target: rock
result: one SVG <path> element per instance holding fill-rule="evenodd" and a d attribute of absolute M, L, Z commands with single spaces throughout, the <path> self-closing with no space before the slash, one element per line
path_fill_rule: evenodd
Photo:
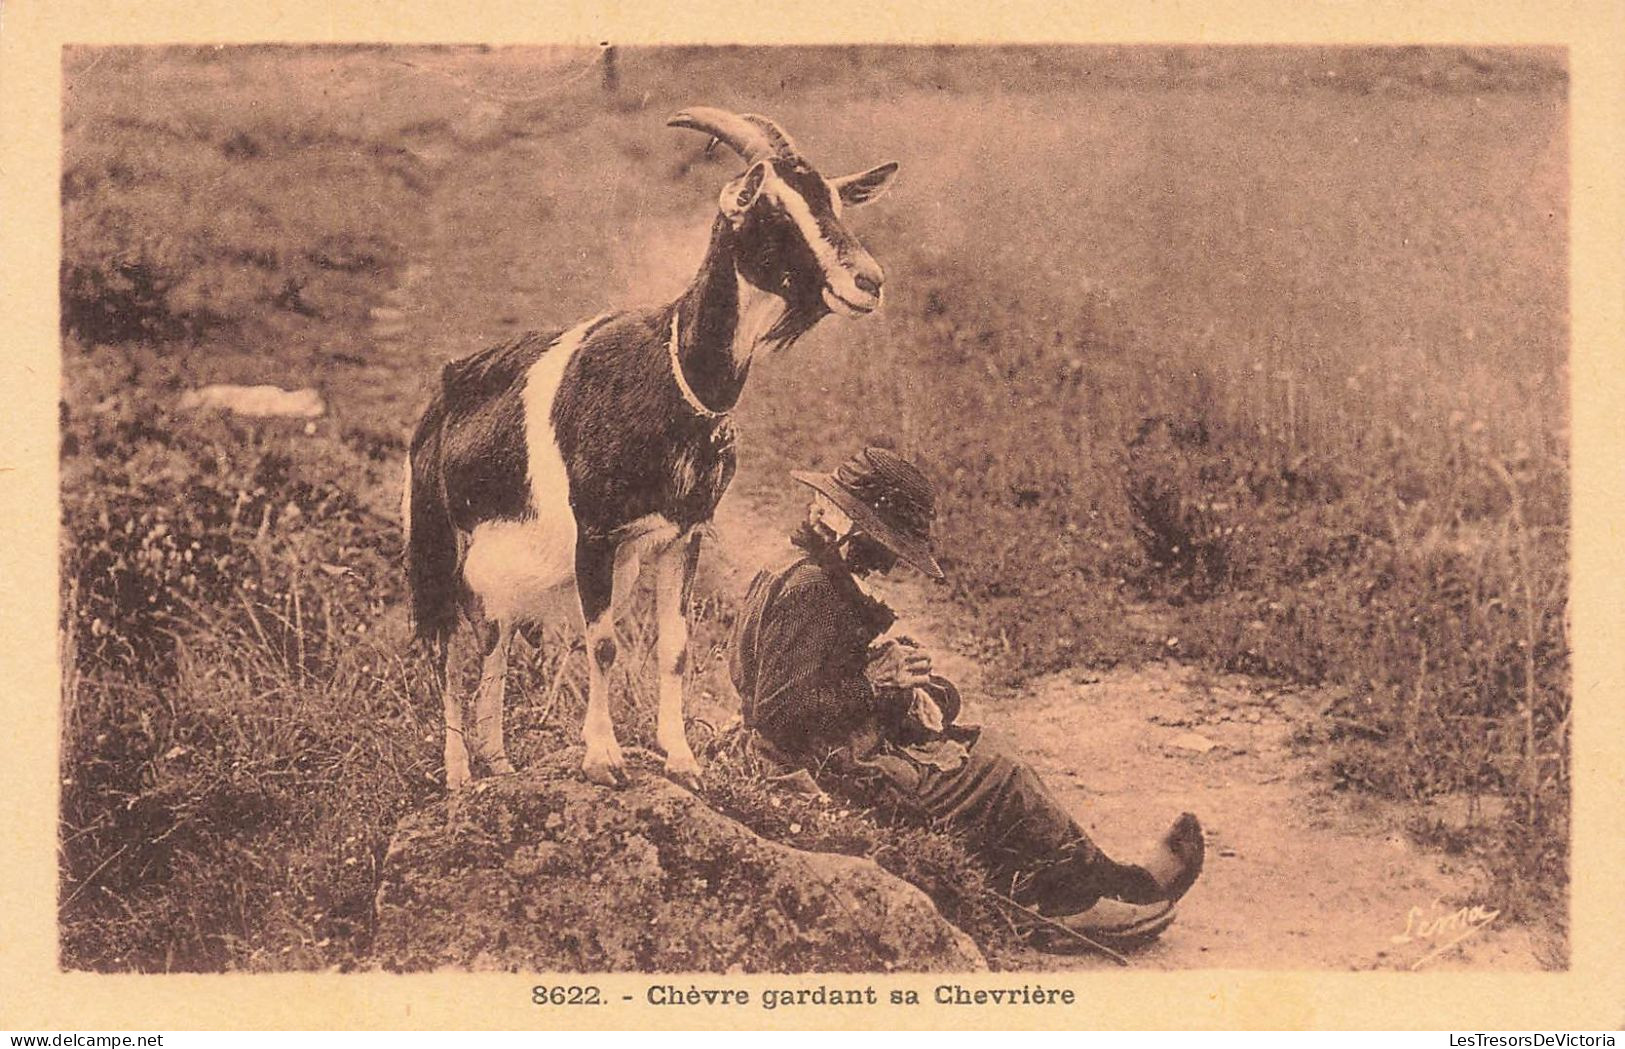
<path fill-rule="evenodd" d="M 318 391 L 309 387 L 291 391 L 268 385 L 250 386 L 214 384 L 184 393 L 177 404 L 183 409 L 211 409 L 252 416 L 275 417 L 316 418 L 325 414 L 325 405 Z"/>
<path fill-rule="evenodd" d="M 1219 746 L 1216 742 L 1195 732 L 1184 732 L 1174 737 L 1168 741 L 1168 745 L 1175 748 L 1200 754 L 1204 754 Z"/>
<path fill-rule="evenodd" d="M 766 972 L 985 971 L 987 962 L 966 935 L 942 918 L 926 895 L 865 859 L 797 850 L 764 839 L 661 776 L 659 760 L 643 751 L 627 751 L 633 782 L 621 791 L 590 785 L 579 775 L 580 747 L 554 753 L 518 775 L 481 780 L 474 789 L 403 818 L 390 844 L 377 896 L 376 964 L 391 972 L 445 968 L 518 971 Z"/>

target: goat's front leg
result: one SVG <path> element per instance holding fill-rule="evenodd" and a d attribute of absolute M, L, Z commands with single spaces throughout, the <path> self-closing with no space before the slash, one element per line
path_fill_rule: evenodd
<path fill-rule="evenodd" d="M 576 550 L 576 579 L 583 615 L 589 662 L 589 697 L 583 729 L 585 748 L 583 771 L 589 781 L 605 786 L 624 786 L 627 781 L 623 757 L 615 733 L 609 705 L 608 677 L 617 655 L 612 611 L 616 544 L 608 539 L 583 536 L 578 538 Z"/>
<path fill-rule="evenodd" d="M 684 723 L 684 673 L 686 669 L 689 597 L 698 556 L 700 535 L 696 532 L 670 544 L 659 554 L 656 579 L 657 643 L 659 702 L 657 725 L 657 742 L 666 755 L 665 771 L 670 778 L 692 790 L 698 790 L 701 769 L 687 742 Z"/>

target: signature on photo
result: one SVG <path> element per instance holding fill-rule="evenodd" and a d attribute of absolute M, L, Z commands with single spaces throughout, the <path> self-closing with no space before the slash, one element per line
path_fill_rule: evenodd
<path fill-rule="evenodd" d="M 1410 965 L 1411 971 L 1416 971 L 1442 954 L 1492 923 L 1500 914 L 1499 910 L 1473 905 L 1446 911 L 1440 901 L 1436 901 L 1428 908 L 1413 905 L 1407 913 L 1404 931 L 1390 938 L 1392 944 L 1420 943 L 1432 945 L 1432 949 Z"/>

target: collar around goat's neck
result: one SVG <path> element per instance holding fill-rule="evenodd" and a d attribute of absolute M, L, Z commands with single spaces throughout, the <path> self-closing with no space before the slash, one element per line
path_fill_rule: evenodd
<path fill-rule="evenodd" d="M 685 374 L 679 352 L 680 311 L 674 308 L 668 347 L 671 370 L 681 396 L 690 409 L 702 418 L 711 419 L 720 419 L 726 417 L 729 412 L 713 410 L 704 404 L 689 383 Z"/>

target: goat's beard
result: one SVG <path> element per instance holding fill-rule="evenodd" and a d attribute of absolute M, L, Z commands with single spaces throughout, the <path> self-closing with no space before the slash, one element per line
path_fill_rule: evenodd
<path fill-rule="evenodd" d="M 774 352 L 786 350 L 831 312 L 822 300 L 822 295 L 820 291 L 810 296 L 796 295 L 786 297 L 786 311 L 763 336 L 762 341 Z"/>

